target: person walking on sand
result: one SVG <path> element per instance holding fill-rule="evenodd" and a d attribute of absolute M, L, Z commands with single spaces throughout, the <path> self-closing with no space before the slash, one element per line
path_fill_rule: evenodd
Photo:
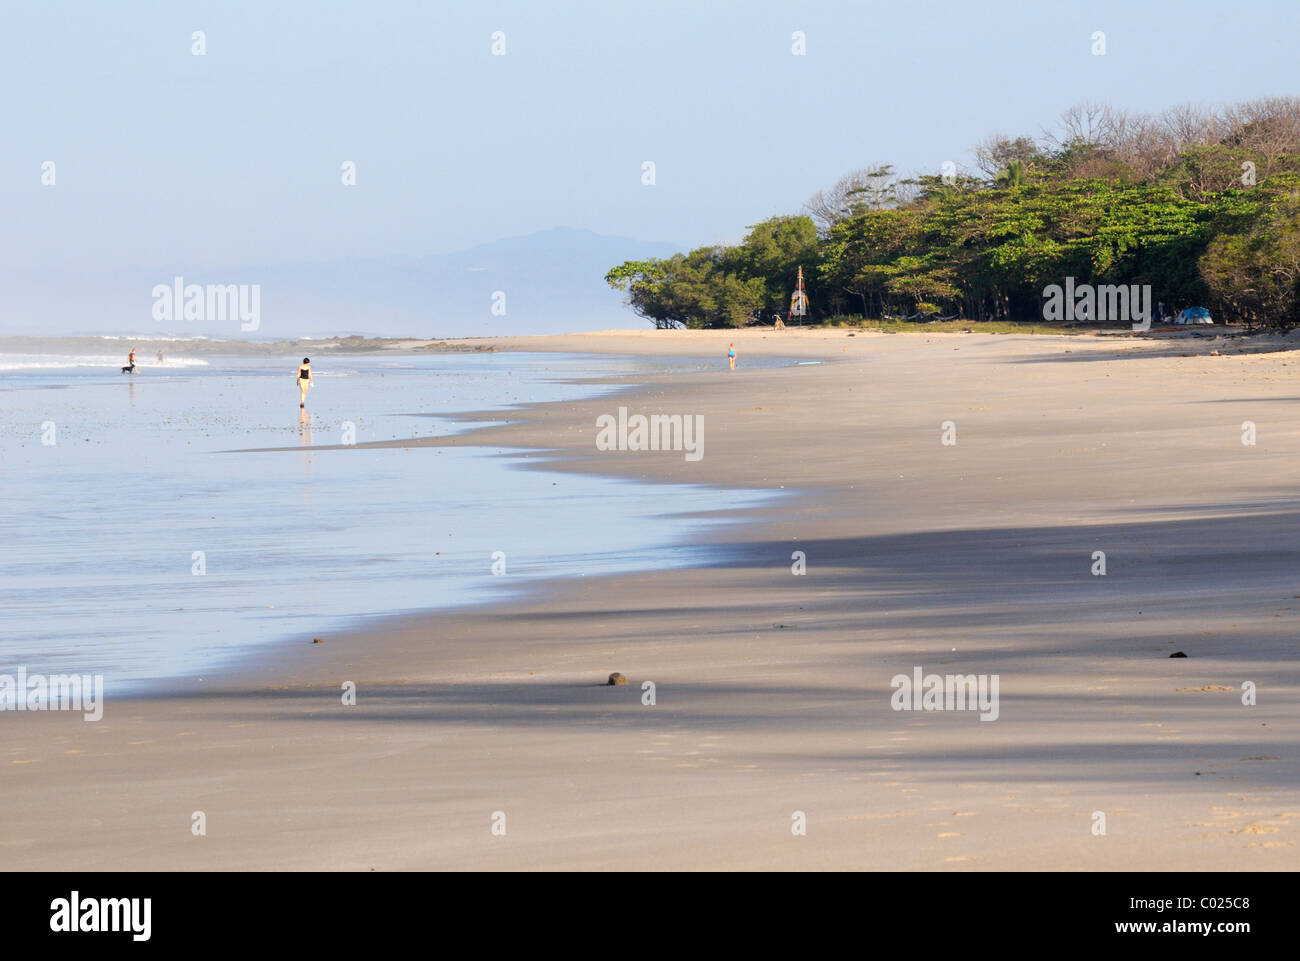
<path fill-rule="evenodd" d="M 729 347 L 728 355 L 731 372 L 735 370 L 736 362 L 736 351 L 734 347 L 734 342 Z"/>
<path fill-rule="evenodd" d="M 300 409 L 305 409 L 305 400 L 307 393 L 309 387 L 314 386 L 309 358 L 304 357 L 303 361 L 298 369 L 297 380 L 300 392 Z"/>

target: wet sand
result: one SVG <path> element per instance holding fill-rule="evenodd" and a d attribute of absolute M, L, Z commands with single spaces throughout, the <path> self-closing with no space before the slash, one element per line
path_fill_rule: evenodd
<path fill-rule="evenodd" d="M 1300 682 L 1294 624 L 1300 605 L 1300 500 L 1294 491 L 1300 436 L 1295 354 L 1238 355 L 1241 342 L 773 331 L 728 334 L 648 332 L 493 340 L 507 349 L 721 356 L 734 340 L 740 369 L 638 377 L 621 397 L 531 406 L 509 425 L 400 443 L 533 448 L 536 467 L 793 492 L 787 500 L 722 531 L 721 560 L 704 568 L 548 582 L 513 604 L 428 614 L 371 634 L 285 641 L 241 675 L 183 683 L 173 696 L 110 703 L 98 724 L 71 714 L 0 714 L 0 852 L 9 869 L 971 869 L 1292 870 L 1300 861 Z M 595 418 L 624 404 L 633 412 L 705 415 L 705 454 L 597 451 Z M 924 672 L 999 675 L 999 719 L 984 724 L 974 712 L 891 710 L 891 677 Z M 745 359 L 766 352 L 824 363 L 747 371 Z M 1256 685 L 1257 705 L 1242 705 L 1242 682 Z M 1106 552 L 1106 576 L 1093 576 L 1094 551 Z M 943 422 L 954 422 L 957 444 L 941 444 Z M 356 706 L 340 703 L 345 683 L 356 683 Z M 206 836 L 191 833 L 195 811 L 206 815 Z M 1255 423 L 1256 445 L 1242 445 L 1245 420 Z M 806 575 L 792 574 L 793 552 L 805 554 Z M 655 705 L 643 705 L 642 682 L 654 682 Z M 603 685 L 611 671 L 627 674 L 628 686 Z M 791 833 L 799 811 L 808 833 Z"/>

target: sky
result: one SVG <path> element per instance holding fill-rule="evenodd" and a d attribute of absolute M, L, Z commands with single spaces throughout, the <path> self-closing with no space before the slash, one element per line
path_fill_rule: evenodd
<path fill-rule="evenodd" d="M 164 262 L 221 265 L 313 263 L 352 257 L 435 254 L 558 226 L 690 246 L 740 240 L 746 226 L 774 214 L 796 212 L 809 196 L 854 168 L 887 161 L 903 172 L 936 172 L 945 160 L 970 165 L 970 147 L 989 132 L 1036 134 L 1074 103 L 1092 99 L 1152 112 L 1183 101 L 1213 104 L 1247 97 L 1299 93 L 1300 2 L 1233 4 L 1163 0 L 1116 2 L 927 2 L 923 0 L 623 2 L 409 0 L 244 2 L 3 0 L 0 11 L 0 268 L 145 269 Z M 340 183 L 345 161 L 356 163 L 356 186 Z M 55 162 L 55 185 L 42 185 L 44 162 Z M 495 31 L 505 33 L 505 55 L 492 55 Z M 193 32 L 204 31 L 205 54 L 193 54 Z M 1095 31 L 1105 32 L 1106 53 L 1093 55 Z M 645 161 L 655 163 L 653 186 L 642 183 Z M 807 53 L 791 52 L 801 30 Z"/>

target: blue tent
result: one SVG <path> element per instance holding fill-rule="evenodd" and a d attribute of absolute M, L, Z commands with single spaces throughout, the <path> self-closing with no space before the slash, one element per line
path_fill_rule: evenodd
<path fill-rule="evenodd" d="M 1180 325 L 1212 325 L 1213 321 L 1209 310 L 1203 307 L 1190 307 L 1179 312 L 1174 319 L 1174 323 Z"/>

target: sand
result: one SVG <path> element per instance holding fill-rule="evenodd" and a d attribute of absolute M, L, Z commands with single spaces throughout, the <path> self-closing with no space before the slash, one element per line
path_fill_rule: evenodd
<path fill-rule="evenodd" d="M 1300 603 L 1295 354 L 1239 352 L 1247 341 L 749 331 L 726 334 L 647 331 L 493 340 L 497 348 L 719 357 L 735 341 L 740 369 L 641 376 L 617 397 L 523 409 L 512 423 L 434 442 L 531 449 L 526 466 L 584 472 L 785 491 L 780 502 L 723 530 L 709 566 L 609 578 L 594 567 L 576 581 L 547 583 L 511 604 L 431 613 L 365 635 L 291 638 L 237 675 L 184 682 L 172 696 L 111 702 L 98 724 L 62 713 L 0 715 L 0 854 L 9 869 L 482 869 L 1293 870 L 1300 861 L 1300 683 L 1294 625 Z M 596 451 L 596 417 L 622 405 L 632 412 L 704 415 L 706 453 Z M 1000 677 L 999 718 L 983 723 L 974 711 L 893 711 L 891 677 L 923 671 Z M 763 353 L 825 362 L 764 370 L 746 369 L 746 359 Z M 1093 576 L 1094 551 L 1106 552 L 1106 576 Z M 943 422 L 954 422 L 956 445 L 940 443 Z M 1242 704 L 1242 682 L 1255 684 L 1257 704 Z M 804 552 L 807 573 L 792 574 L 793 552 Z M 1256 444 L 1241 443 L 1245 420 L 1255 423 Z M 356 684 L 356 706 L 341 703 L 345 683 Z M 206 835 L 192 833 L 194 812 L 205 814 Z M 612 671 L 627 674 L 628 686 L 605 686 Z"/>

